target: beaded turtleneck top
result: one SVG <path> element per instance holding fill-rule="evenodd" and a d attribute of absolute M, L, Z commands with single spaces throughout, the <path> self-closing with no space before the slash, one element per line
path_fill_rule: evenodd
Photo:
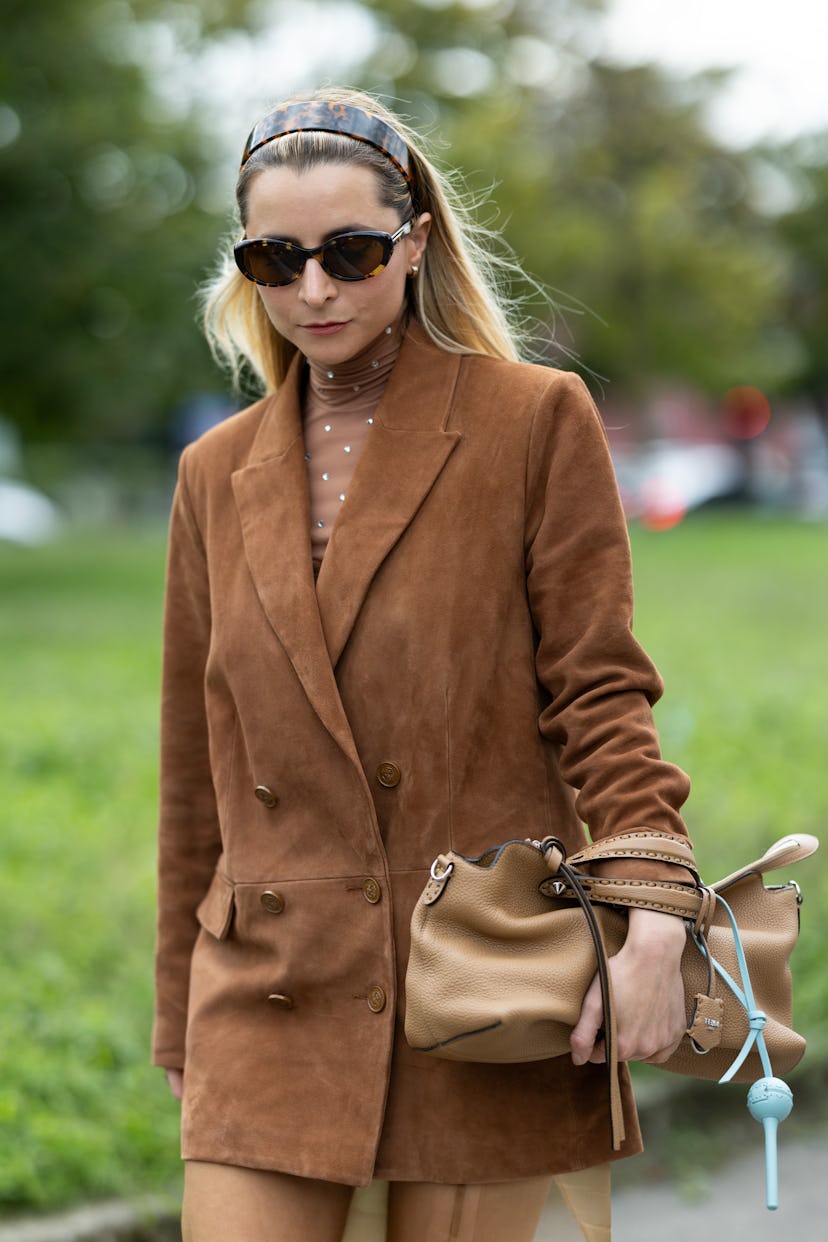
<path fill-rule="evenodd" d="M 364 350 L 345 363 L 329 369 L 309 362 L 309 379 L 305 399 L 304 422 L 305 456 L 309 478 L 312 555 L 316 566 L 321 562 L 334 523 L 343 501 L 383 391 L 400 349 L 404 324 L 400 321 L 388 328 Z"/>

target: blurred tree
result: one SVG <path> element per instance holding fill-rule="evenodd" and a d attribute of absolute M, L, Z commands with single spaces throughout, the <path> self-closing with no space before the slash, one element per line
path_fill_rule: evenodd
<path fill-rule="evenodd" d="M 526 0 L 463 6 L 428 0 L 413 4 L 378 1 L 387 32 L 364 69 L 363 80 L 406 98 L 440 135 L 448 162 L 470 169 L 473 185 L 495 184 L 507 239 L 532 275 L 560 292 L 561 312 L 554 325 L 558 343 L 547 348 L 551 356 L 573 347 L 585 366 L 610 379 L 615 389 L 634 396 L 666 379 L 678 379 L 717 394 L 740 382 L 776 389 L 791 376 L 798 345 L 781 312 L 789 273 L 786 249 L 757 198 L 753 155 L 722 148 L 706 125 L 705 109 L 719 87 L 722 76 L 712 73 L 681 81 L 652 66 L 620 67 L 589 58 L 591 20 L 604 4 Z"/>
<path fill-rule="evenodd" d="M 163 7 L 146 0 L 95 3 L 88 0 L 39 0 L 35 6 L 14 0 L 5 14 L 0 64 L 0 215 L 4 244 L 1 261 L 4 296 L 0 310 L 0 413 L 14 420 L 29 440 L 76 436 L 92 447 L 98 438 L 134 440 L 159 428 L 183 394 L 215 383 L 214 369 L 192 323 L 195 281 L 211 259 L 221 224 L 200 205 L 200 191 L 212 171 L 207 151 L 194 142 L 187 113 L 162 108 L 139 63 L 153 52 L 147 42 L 163 37 L 164 27 L 152 23 Z M 191 39 L 203 37 L 207 23 L 182 6 L 178 17 L 191 23 Z"/>
<path fill-rule="evenodd" d="M 705 125 L 704 108 L 718 84 L 713 74 L 678 83 L 653 67 L 621 68 L 596 62 L 567 101 L 539 100 L 532 139 L 537 169 L 534 184 L 523 181 L 520 218 L 514 220 L 512 239 L 534 268 L 554 284 L 572 292 L 598 314 L 578 320 L 575 343 L 589 365 L 631 395 L 668 378 L 679 379 L 718 394 L 740 382 L 776 388 L 787 376 L 796 350 L 780 313 L 787 275 L 787 260 L 770 218 L 757 207 L 752 154 L 722 149 Z"/>
<path fill-rule="evenodd" d="M 607 8 L 607 0 L 413 0 L 362 0 L 376 16 L 381 34 L 362 71 L 375 90 L 386 90 L 404 100 L 410 100 L 417 123 L 428 123 L 438 108 L 443 119 L 464 112 L 463 100 L 469 100 L 474 111 L 511 113 L 520 106 L 526 87 L 534 83 L 555 92 L 553 75 L 567 80 L 585 61 L 585 46 L 595 18 Z"/>
<path fill-rule="evenodd" d="M 828 131 L 793 145 L 781 154 L 783 168 L 799 188 L 799 205 L 781 214 L 778 227 L 793 257 L 793 273 L 786 306 L 789 322 L 796 331 L 801 348 L 799 364 L 791 380 L 791 390 L 809 396 L 828 432 L 828 301 L 826 295 L 828 278 Z"/>
<path fill-rule="evenodd" d="M 678 83 L 653 67 L 619 68 L 593 59 L 591 33 L 605 0 L 307 0 L 207 0 L 200 5 L 164 0 L 43 0 L 36 7 L 11 0 L 0 51 L 0 219 L 6 244 L 0 261 L 6 296 L 0 314 L 0 414 L 12 417 L 28 438 L 135 439 L 163 435 L 176 408 L 192 393 L 222 384 L 193 323 L 195 287 L 214 256 L 232 174 L 216 115 L 233 113 L 234 143 L 250 114 L 286 88 L 271 49 L 291 50 L 291 34 L 337 17 L 361 37 L 339 44 L 336 77 L 361 56 L 351 80 L 402 102 L 402 110 L 430 134 L 442 163 L 463 168 L 474 191 L 493 185 L 506 237 L 531 273 L 563 293 L 574 312 L 566 316 L 581 363 L 611 380 L 614 393 L 637 395 L 654 380 L 676 378 L 715 393 L 744 382 L 771 389 L 793 378 L 801 353 L 782 308 L 787 294 L 789 248 L 801 248 L 800 267 L 820 240 L 817 212 L 787 221 L 784 239 L 757 196 L 753 155 L 723 150 L 705 127 L 705 106 L 718 87 L 715 75 Z M 309 87 L 320 78 L 316 41 L 291 52 Z M 252 68 L 243 85 L 225 71 L 232 57 Z M 546 353 L 556 356 L 549 324 L 542 324 Z M 267 51 L 260 81 L 252 69 L 261 48 Z M 558 323 L 560 349 L 570 343 Z M 815 359 L 820 325 L 813 321 Z"/>

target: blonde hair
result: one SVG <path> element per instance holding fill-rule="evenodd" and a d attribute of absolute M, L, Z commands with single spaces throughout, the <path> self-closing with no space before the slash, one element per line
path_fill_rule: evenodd
<path fill-rule="evenodd" d="M 377 176 L 381 202 L 399 211 L 401 222 L 411 214 L 431 213 L 431 229 L 418 277 L 408 282 L 408 309 L 438 346 L 449 352 L 481 354 L 511 360 L 519 358 L 522 333 L 519 302 L 506 291 L 512 277 L 524 278 L 518 265 L 499 244 L 498 235 L 473 219 L 474 205 L 452 177 L 437 170 L 424 153 L 417 135 L 371 95 L 346 88 L 330 88 L 295 97 L 356 106 L 388 123 L 407 142 L 414 193 L 391 161 L 372 146 L 344 135 L 305 130 L 283 136 L 255 150 L 241 170 L 236 188 L 237 224 L 245 225 L 249 187 L 254 177 L 266 167 L 288 166 L 301 171 L 323 163 L 357 163 L 370 167 Z M 228 367 L 237 386 L 249 366 L 266 393 L 277 390 L 297 349 L 272 327 L 256 288 L 236 267 L 227 245 L 217 271 L 201 290 L 202 325 L 215 358 Z"/>

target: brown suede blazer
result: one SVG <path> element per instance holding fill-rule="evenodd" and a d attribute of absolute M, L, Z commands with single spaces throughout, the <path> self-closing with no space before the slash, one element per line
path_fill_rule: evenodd
<path fill-rule="evenodd" d="M 686 776 L 660 759 L 649 705 L 660 695 L 659 676 L 630 634 L 632 601 L 627 535 L 600 422 L 583 384 L 572 373 L 440 351 L 416 327 L 407 335 L 332 533 L 315 589 L 309 547 L 309 505 L 301 417 L 302 360 L 297 359 L 281 391 L 222 424 L 184 451 L 172 516 L 165 631 L 155 1062 L 184 1069 L 183 1156 L 360 1184 L 376 1177 L 453 1182 L 504 1180 L 581 1168 L 611 1159 L 605 1069 L 572 1066 L 569 1058 L 512 1067 L 438 1061 L 408 1048 L 401 1031 L 409 919 L 435 855 L 451 847 L 471 856 L 504 839 L 555 834 L 576 848 L 587 823 L 594 838 L 644 825 L 682 835 Z M 641 1147 L 628 1088 L 626 1156 Z"/>

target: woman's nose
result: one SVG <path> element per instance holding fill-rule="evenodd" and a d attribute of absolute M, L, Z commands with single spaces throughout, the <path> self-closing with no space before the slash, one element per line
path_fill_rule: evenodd
<path fill-rule="evenodd" d="M 337 292 L 336 283 L 325 271 L 318 259 L 309 259 L 305 266 L 299 282 L 299 296 L 310 305 L 319 305 L 336 296 Z"/>

